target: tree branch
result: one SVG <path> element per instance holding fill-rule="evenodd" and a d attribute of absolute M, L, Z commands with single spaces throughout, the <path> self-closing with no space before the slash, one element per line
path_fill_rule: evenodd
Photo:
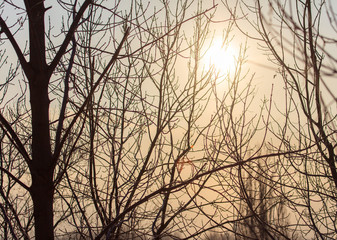
<path fill-rule="evenodd" d="M 0 114 L 0 122 L 1 126 L 5 131 L 6 135 L 10 138 L 11 142 L 15 145 L 17 149 L 21 154 L 29 165 L 31 160 L 24 146 L 13 129 L 8 122 L 3 116 L 4 115 Z"/>
<path fill-rule="evenodd" d="M 128 27 L 119 45 L 116 50 L 111 59 L 98 79 L 80 108 L 79 109 L 77 113 L 68 127 L 62 139 L 59 144 L 55 147 L 55 152 L 54 150 L 53 159 L 55 165 L 58 158 L 63 145 L 69 135 L 72 128 L 81 114 L 82 114 L 86 106 L 88 105 L 89 101 L 97 88 L 103 79 L 117 59 L 119 55 L 121 49 L 129 34 L 130 30 Z"/>
<path fill-rule="evenodd" d="M 65 53 L 66 49 L 70 42 L 73 37 L 73 35 L 78 26 L 78 24 L 88 6 L 92 3 L 92 0 L 86 0 L 81 7 L 78 12 L 72 23 L 64 40 L 61 46 L 55 56 L 49 67 L 48 71 L 50 75 L 54 70 L 59 62 L 64 53 Z"/>
<path fill-rule="evenodd" d="M 0 35 L 3 31 L 9 40 L 17 56 L 24 71 L 26 75 L 30 72 L 30 67 L 23 54 L 19 46 L 14 37 L 10 31 L 10 30 L 1 16 L 0 19 L 0 24 L 1 28 Z"/>
<path fill-rule="evenodd" d="M 20 180 L 12 174 L 9 171 L 2 167 L 0 167 L 0 170 L 7 174 L 8 176 L 21 186 L 26 190 L 29 192 L 30 192 L 30 188 Z"/>
<path fill-rule="evenodd" d="M 68 67 L 64 81 L 64 94 L 62 102 L 61 109 L 59 117 L 59 120 L 56 133 L 55 142 L 55 151 L 56 149 L 56 145 L 57 147 L 60 142 L 61 134 L 65 117 L 65 113 L 66 107 L 68 101 L 69 85 L 70 76 L 72 67 L 74 62 L 74 58 L 76 50 L 76 41 L 74 37 L 73 38 L 72 43 L 73 41 L 73 47 Z"/>

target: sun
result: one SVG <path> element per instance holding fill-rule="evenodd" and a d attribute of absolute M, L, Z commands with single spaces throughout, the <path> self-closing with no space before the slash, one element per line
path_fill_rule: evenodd
<path fill-rule="evenodd" d="M 233 45 L 224 45 L 222 41 L 218 39 L 215 39 L 205 54 L 203 58 L 204 60 L 204 65 L 206 70 L 211 71 L 219 75 L 227 75 L 234 71 L 235 69 L 237 58 L 238 55 L 236 50 Z"/>

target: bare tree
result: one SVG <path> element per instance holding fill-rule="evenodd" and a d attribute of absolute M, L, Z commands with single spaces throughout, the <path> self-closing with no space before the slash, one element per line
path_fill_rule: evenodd
<path fill-rule="evenodd" d="M 335 239 L 337 235 L 336 226 L 336 193 L 337 186 L 336 155 L 336 92 L 333 85 L 335 80 L 333 78 L 336 72 L 336 57 L 334 53 L 336 46 L 336 10 L 333 1 L 291 1 L 271 0 L 269 1 L 242 1 L 233 8 L 226 0 L 226 5 L 232 12 L 232 16 L 237 19 L 237 25 L 246 35 L 247 31 L 242 30 L 239 18 L 244 19 L 250 23 L 254 30 L 248 33 L 249 37 L 258 41 L 261 47 L 267 54 L 272 65 L 278 68 L 276 74 L 284 81 L 284 102 L 278 105 L 279 114 L 273 115 L 274 122 L 269 129 L 274 133 L 273 151 L 298 151 L 279 158 L 279 168 L 284 178 L 278 180 L 278 184 L 285 187 L 282 193 L 286 200 L 286 204 L 293 214 L 294 228 L 299 230 L 304 238 L 313 237 L 317 239 Z M 238 12 L 241 5 L 242 13 Z"/>
<path fill-rule="evenodd" d="M 48 239 L 71 237 L 84 239 L 163 238 L 197 237 L 215 226 L 225 227 L 231 222 L 221 219 L 215 224 L 212 218 L 219 214 L 223 216 L 229 211 L 219 212 L 214 201 L 204 197 L 223 185 L 211 186 L 216 173 L 239 166 L 254 159 L 255 155 L 238 157 L 230 154 L 233 161 L 227 159 L 223 161 L 212 148 L 218 148 L 217 142 L 225 140 L 228 135 L 214 135 L 228 118 L 236 137 L 242 129 L 248 132 L 247 126 L 238 127 L 233 118 L 233 112 L 226 112 L 227 105 L 231 108 L 247 101 L 250 94 L 249 88 L 237 90 L 239 71 L 235 73 L 235 79 L 226 98 L 232 100 L 229 105 L 221 100 L 216 89 L 218 78 L 210 71 L 202 71 L 201 60 L 215 6 L 203 7 L 201 2 L 186 1 L 166 2 L 153 6 L 144 4 L 140 1 L 130 1 L 127 7 L 120 0 L 114 3 L 103 1 L 58 1 L 49 6 L 49 2 L 28 0 L 21 4 L 10 1 L 2 2 L 3 11 L 0 18 L 2 51 L 2 68 L 8 72 L 8 76 L 1 86 L 1 206 L 1 237 Z M 175 71 L 181 62 L 189 61 L 187 73 L 179 78 Z M 210 104 L 210 99 L 215 99 L 220 113 L 203 116 L 214 104 Z M 236 153 L 244 148 L 245 139 L 235 143 Z M 16 61 L 10 52 L 6 54 L 5 49 L 14 50 Z M 231 202 L 224 200 L 221 205 Z"/>
<path fill-rule="evenodd" d="M 294 55 L 295 67 L 285 63 L 286 58 L 277 54 L 260 6 L 253 8 L 261 21 L 256 28 L 280 66 L 280 74 L 284 77 L 289 97 L 286 108 L 284 125 L 275 125 L 281 130 L 276 133 L 272 111 L 272 96 L 264 100 L 259 110 L 250 111 L 255 95 L 252 81 L 254 76 L 244 70 L 246 46 L 242 46 L 235 68 L 231 74 L 221 76 L 211 68 L 206 71 L 201 62 L 211 35 L 209 30 L 217 5 L 203 6 L 201 1 L 163 1 L 154 5 L 135 0 L 124 1 L 82 0 L 50 2 L 27 0 L 20 4 L 3 0 L 0 22 L 1 38 L 0 67 L 9 74 L 1 83 L 0 114 L 1 137 L 0 194 L 1 237 L 17 239 L 25 238 L 48 239 L 72 237 L 82 239 L 164 239 L 197 238 L 209 231 L 229 232 L 223 236 L 230 237 L 230 233 L 245 236 L 250 234 L 236 231 L 236 226 L 249 218 L 239 206 L 243 202 L 247 203 L 251 219 L 259 223 L 252 229 L 266 240 L 288 235 L 280 227 L 289 226 L 277 217 L 267 218 L 267 214 L 283 215 L 282 210 L 275 213 L 274 206 L 286 199 L 285 206 L 300 213 L 307 209 L 308 218 L 301 214 L 297 223 L 312 227 L 323 238 L 321 225 L 329 228 L 333 217 L 332 202 L 327 202 L 318 213 L 311 203 L 317 196 L 324 200 L 334 200 L 334 136 L 333 119 L 326 109 L 332 106 L 321 95 L 315 81 L 320 81 L 321 56 L 325 41 L 316 33 L 304 32 L 316 42 L 306 41 L 297 31 L 308 28 L 291 18 L 280 4 L 270 6 L 285 23 L 290 21 L 295 27 L 290 32 L 310 50 L 302 61 L 305 68 L 298 67 L 298 56 Z M 227 27 L 224 32 L 224 44 L 228 43 L 234 22 L 223 22 Z M 270 191 L 275 191 L 282 196 L 269 205 Z M 269 132 L 273 134 L 279 145 L 266 143 Z M 303 16 L 312 16 L 307 2 Z M 329 75 L 333 68 L 327 63 L 324 74 Z M 295 126 L 292 113 L 295 109 L 299 123 Z M 307 131 L 302 131 L 302 117 L 306 120 Z M 255 164 L 265 159 L 265 168 Z M 275 167 L 278 174 L 266 174 Z M 257 181 L 258 191 L 254 191 L 252 183 Z M 296 105 L 295 92 L 302 105 Z M 313 171 L 327 171 L 324 176 Z M 253 180 L 244 180 L 248 176 L 257 178 Z M 321 215 L 320 224 L 314 219 Z M 277 46 L 287 50 L 280 42 Z M 260 154 L 267 146 L 268 152 Z M 305 85 L 300 81 L 303 76 Z"/>
<path fill-rule="evenodd" d="M 128 7 L 118 0 L 113 5 L 104 1 L 58 1 L 54 3 L 32 0 L 21 2 L 3 1 L 0 21 L 2 50 L 1 54 L 3 70 L 8 70 L 8 78 L 2 82 L 1 140 L 1 195 L 2 237 L 52 239 L 63 230 L 73 226 L 82 237 L 106 236 L 112 238 L 125 232 L 124 224 L 133 229 L 140 228 L 137 212 L 145 213 L 153 206 L 145 207 L 148 201 L 156 196 L 164 197 L 156 202 L 152 211 L 157 217 L 153 220 L 152 235 L 161 236 L 174 217 L 189 206 L 192 201 L 181 206 L 177 205 L 178 211 L 174 212 L 169 203 L 171 191 L 176 192 L 190 182 L 177 184 L 176 163 L 191 150 L 191 145 L 201 136 L 202 128 L 196 131 L 196 122 L 206 105 L 199 102 L 207 101 L 209 76 L 197 77 L 197 65 L 192 67 L 191 73 L 180 89 L 174 71 L 176 57 L 193 48 L 197 57 L 199 47 L 195 41 L 188 46 L 180 45 L 185 37 L 181 29 L 184 23 L 200 18 L 214 8 L 192 12 L 193 3 L 180 1 L 175 4 L 165 2 L 157 9 L 136 1 L 130 1 Z M 14 58 L 11 49 L 15 52 L 18 65 L 6 65 Z M 18 90 L 14 94 L 9 90 L 13 84 Z M 200 37 L 204 34 L 198 25 Z M 4 48 L 10 49 L 7 56 Z M 177 131 L 180 138 L 173 136 Z M 140 219 L 148 219 L 145 214 Z M 35 234 L 31 231 L 34 225 Z"/>

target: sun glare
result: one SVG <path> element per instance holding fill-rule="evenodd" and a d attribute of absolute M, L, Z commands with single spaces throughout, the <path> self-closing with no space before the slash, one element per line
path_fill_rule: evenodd
<path fill-rule="evenodd" d="M 236 52 L 234 47 L 230 45 L 223 45 L 222 41 L 218 40 L 215 40 L 207 51 L 204 56 L 204 62 L 206 71 L 207 70 L 211 70 L 220 75 L 226 75 L 234 71 L 235 67 L 235 63 L 237 58 L 237 52 Z"/>

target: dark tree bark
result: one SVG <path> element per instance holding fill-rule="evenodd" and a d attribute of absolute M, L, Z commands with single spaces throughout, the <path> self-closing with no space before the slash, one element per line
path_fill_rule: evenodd
<path fill-rule="evenodd" d="M 31 168 L 32 180 L 31 193 L 34 207 L 35 231 L 36 239 L 53 239 L 53 195 L 54 191 L 53 186 L 53 171 L 54 169 L 52 159 L 49 129 L 49 110 L 48 87 L 47 83 L 48 79 L 43 72 L 39 72 L 36 77 L 30 80 L 30 89 L 31 95 L 30 99 L 32 111 L 32 161 Z"/>
<path fill-rule="evenodd" d="M 49 127 L 49 108 L 48 85 L 50 77 L 46 63 L 45 50 L 45 32 L 44 15 L 45 11 L 44 2 L 39 0 L 25 1 L 29 22 L 29 34 L 30 56 L 29 64 L 30 68 L 26 74 L 29 82 L 31 111 L 32 117 L 32 158 L 31 169 L 32 178 L 31 193 L 34 209 L 35 235 L 36 239 L 53 239 L 53 196 L 54 192 L 53 185 L 53 168 Z"/>

